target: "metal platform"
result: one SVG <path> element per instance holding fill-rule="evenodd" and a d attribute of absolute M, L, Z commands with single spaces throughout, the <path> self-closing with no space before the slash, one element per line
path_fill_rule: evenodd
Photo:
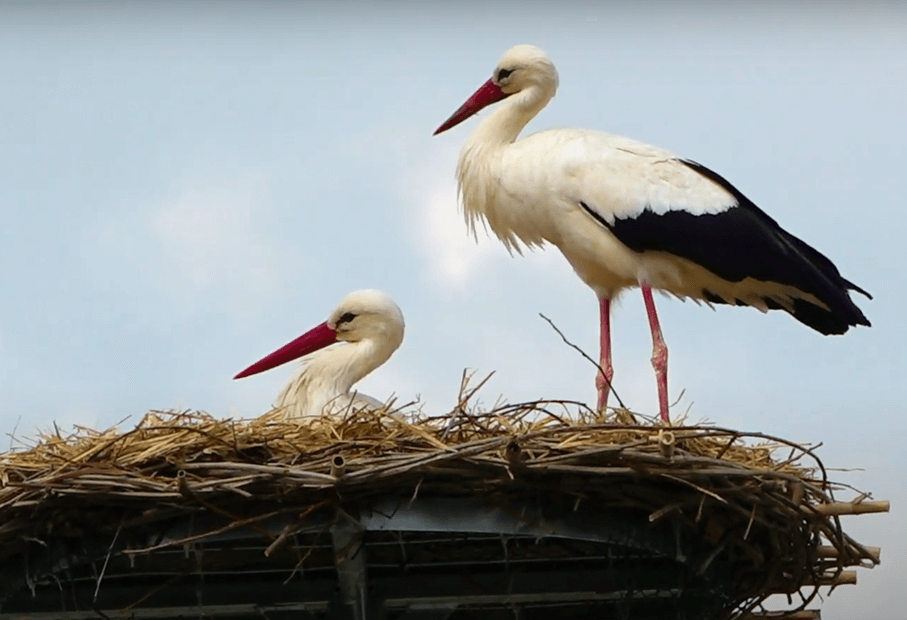
<path fill-rule="evenodd" d="M 722 617 L 734 604 L 729 572 L 701 542 L 684 540 L 669 524 L 652 526 L 644 515 L 627 511 L 594 512 L 538 498 L 503 505 L 471 498 L 388 499 L 367 505 L 324 511 L 301 520 L 297 514 L 232 529 L 228 518 L 206 511 L 162 525 L 134 526 L 112 538 L 85 532 L 82 537 L 33 544 L 0 567 L 0 620 L 110 618 L 160 619 L 195 618 L 283 620 L 307 618 L 357 620 L 459 620 L 467 618 L 502 618 L 697 619 Z M 105 523 L 105 531 L 118 528 Z"/>

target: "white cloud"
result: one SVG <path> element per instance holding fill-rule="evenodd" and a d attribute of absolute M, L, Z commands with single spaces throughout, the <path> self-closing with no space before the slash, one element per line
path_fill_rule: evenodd
<path fill-rule="evenodd" d="M 428 271 L 434 281 L 440 283 L 446 289 L 462 290 L 490 268 L 491 264 L 500 265 L 511 262 L 512 258 L 495 237 L 480 225 L 475 236 L 469 233 L 458 201 L 455 174 L 458 145 L 438 149 L 413 159 L 417 163 L 404 170 L 394 188 L 412 207 L 413 216 L 409 232 L 425 258 Z M 525 251 L 524 258 L 547 270 L 564 260 L 552 247 L 546 251 Z"/>
<path fill-rule="evenodd" d="M 191 312 L 211 297 L 200 293 L 216 291 L 222 301 L 235 310 L 252 309 L 252 304 L 232 302 L 257 298 L 254 305 L 260 307 L 261 299 L 279 289 L 282 266 L 288 262 L 283 255 L 287 250 L 276 241 L 281 229 L 272 222 L 268 180 L 258 172 L 242 176 L 195 180 L 166 200 L 140 208 L 131 216 L 105 222 L 97 238 L 117 260 L 128 263 L 129 277 L 140 280 L 156 294 L 178 300 L 183 311 Z"/>
<path fill-rule="evenodd" d="M 424 269 L 430 280 L 445 291 L 462 291 L 499 265 L 514 269 L 513 258 L 493 235 L 479 225 L 476 237 L 469 233 L 458 200 L 455 173 L 459 150 L 465 133 L 458 142 L 431 137 L 427 139 L 424 129 L 405 124 L 388 124 L 371 128 L 357 137 L 351 156 L 361 158 L 372 168 L 389 164 L 383 172 L 389 190 L 405 204 L 403 230 L 423 258 Z M 563 270 L 564 260 L 553 247 L 545 251 L 526 251 L 523 257 L 516 260 L 530 260 L 535 268 Z"/>
<path fill-rule="evenodd" d="M 430 272 L 448 287 L 463 288 L 483 265 L 494 258 L 495 250 L 487 238 L 480 238 L 479 242 L 469 234 L 457 203 L 455 182 L 451 181 L 440 185 L 425 188 L 418 201 L 420 207 L 419 216 L 412 231 L 416 236 L 420 247 L 427 257 Z"/>
<path fill-rule="evenodd" d="M 150 214 L 147 223 L 153 236 L 162 243 L 161 247 L 169 262 L 167 272 L 168 278 L 195 287 L 240 279 L 259 290 L 271 288 L 276 284 L 277 257 L 264 240 L 260 223 L 262 216 L 267 209 L 267 199 L 262 197 L 263 182 L 259 179 L 241 180 L 232 187 L 191 189 L 184 192 L 174 200 L 166 202 Z"/>
<path fill-rule="evenodd" d="M 436 149 L 430 154 L 411 160 L 418 162 L 405 169 L 393 188 L 412 206 L 411 212 L 415 214 L 408 231 L 425 257 L 427 268 L 434 281 L 443 282 L 445 288 L 462 289 L 487 262 L 494 259 L 495 254 L 502 255 L 503 251 L 493 245 L 484 232 L 480 232 L 478 240 L 469 234 L 457 201 L 457 189 L 454 173 L 456 162 L 456 149 L 449 147 Z"/>

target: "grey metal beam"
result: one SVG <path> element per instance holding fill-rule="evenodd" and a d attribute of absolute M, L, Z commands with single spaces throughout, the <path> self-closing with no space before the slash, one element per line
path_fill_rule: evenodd
<path fill-rule="evenodd" d="M 447 620 L 457 608 L 458 604 L 453 601 L 448 603 L 430 604 L 416 603 L 410 604 L 402 614 L 398 616 L 398 620 Z"/>
<path fill-rule="evenodd" d="M 362 529 L 371 531 L 461 532 L 567 538 L 613 544 L 625 544 L 675 558 L 678 553 L 673 536 L 652 527 L 640 527 L 613 513 L 604 514 L 587 510 L 582 503 L 577 510 L 567 512 L 546 509 L 537 501 L 508 500 L 505 507 L 474 498 L 439 498 L 428 497 L 413 499 L 382 499 L 360 506 L 360 521 Z M 225 525 L 223 518 L 213 517 L 209 519 L 196 517 L 194 527 L 187 523 L 170 528 L 162 538 L 155 538 L 151 543 L 162 544 L 179 540 L 206 527 L 213 529 Z M 296 517 L 280 516 L 255 524 L 259 530 L 263 529 L 277 536 L 289 525 L 296 523 Z M 238 529 L 204 538 L 203 542 L 259 538 L 260 534 L 248 528 Z M 323 513 L 308 518 L 298 533 L 314 533 L 326 530 L 331 525 Z"/>
<path fill-rule="evenodd" d="M 652 527 L 639 527 L 614 514 L 604 515 L 579 508 L 571 512 L 545 510 L 539 501 L 507 501 L 507 508 L 474 498 L 437 498 L 427 497 L 413 501 L 394 499 L 378 500 L 370 505 L 371 510 L 362 509 L 360 519 L 363 529 L 381 531 L 462 532 L 566 538 L 611 544 L 629 545 L 668 557 L 675 557 L 677 552 L 674 538 Z"/>
<path fill-rule="evenodd" d="M 446 620 L 458 607 L 473 606 L 480 607 L 564 603 L 581 603 L 612 600 L 672 598 L 679 594 L 679 590 L 643 590 L 602 593 L 584 591 L 566 592 L 502 593 L 498 594 L 439 596 L 424 598 L 413 596 L 386 599 L 382 604 L 389 609 L 406 610 L 399 620 Z M 202 615 L 227 617 L 248 614 L 266 614 L 271 612 L 303 611 L 325 613 L 330 607 L 331 617 L 336 617 L 335 611 L 328 601 L 266 604 L 215 604 L 159 607 L 148 607 L 119 610 L 101 609 L 106 617 L 113 619 L 145 619 L 196 618 Z M 99 616 L 96 611 L 58 611 L 0 613 L 0 620 L 96 620 Z"/>
<path fill-rule="evenodd" d="M 125 610 L 102 610 L 107 618 L 128 620 L 132 619 L 141 620 L 180 618 L 198 618 L 203 616 L 226 617 L 254 614 L 259 615 L 271 612 L 283 612 L 302 611 L 323 613 L 327 608 L 327 602 L 316 603 L 286 603 L 269 605 L 249 604 L 217 605 L 164 607 L 137 608 Z M 97 620 L 102 617 L 94 610 L 86 611 L 20 612 L 0 613 L 0 620 Z"/>
<path fill-rule="evenodd" d="M 478 595 L 460 595 L 453 597 L 436 597 L 418 600 L 420 605 L 435 606 L 453 605 L 458 606 L 520 605 L 544 603 L 585 602 L 636 599 L 664 599 L 675 598 L 680 592 L 680 588 L 670 590 L 629 590 L 604 593 L 579 591 L 575 592 L 559 592 L 513 593 Z M 407 608 L 413 604 L 414 598 L 385 600 L 385 606 L 389 608 Z"/>
<path fill-rule="evenodd" d="M 331 616 L 339 619 L 348 617 L 352 620 L 366 620 L 369 606 L 365 556 L 365 550 L 362 544 L 362 529 L 359 522 L 338 508 L 336 521 L 330 528 L 336 566 L 339 582 L 341 610 L 331 609 Z"/>
<path fill-rule="evenodd" d="M 366 609 L 370 620 L 378 603 L 383 602 L 383 607 L 414 610 L 429 606 L 437 608 L 471 601 L 475 604 L 512 602 L 518 599 L 531 603 L 536 596 L 552 601 L 600 600 L 611 598 L 660 598 L 677 594 L 666 582 L 661 583 L 661 589 L 654 590 L 654 581 L 647 584 L 649 589 L 633 594 L 626 593 L 625 586 L 614 583 L 615 575 L 609 568 L 590 568 L 568 570 L 554 569 L 521 573 L 508 573 L 497 570 L 464 574 L 460 572 L 378 577 L 373 575 L 368 578 L 373 607 Z M 341 599 L 334 600 L 332 595 L 336 582 L 332 579 L 305 579 L 286 584 L 279 580 L 256 580 L 254 574 L 240 584 L 210 582 L 206 584 L 205 599 L 212 606 L 225 608 L 242 604 L 250 600 L 266 601 L 273 606 L 301 604 L 317 608 L 325 608 L 330 600 L 332 615 Z M 197 610 L 195 584 L 172 585 L 158 597 L 146 600 L 145 605 L 152 609 L 163 606 Z M 103 594 L 97 603 L 101 610 L 128 608 L 148 593 L 149 585 L 135 585 L 122 586 Z M 39 614 L 51 609 L 59 610 L 61 602 L 58 587 L 45 589 L 44 595 L 25 604 L 21 601 L 16 607 L 24 611 L 8 613 L 21 618 L 30 618 L 29 609 Z M 94 586 L 90 583 L 74 589 L 64 583 L 67 603 L 78 601 L 85 607 L 91 603 Z M 639 579 L 628 573 L 625 577 L 645 588 Z"/>

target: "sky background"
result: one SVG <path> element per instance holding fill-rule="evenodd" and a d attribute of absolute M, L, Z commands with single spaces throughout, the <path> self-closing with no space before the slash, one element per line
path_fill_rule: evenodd
<path fill-rule="evenodd" d="M 845 276 L 874 294 L 875 301 L 857 300 L 874 326 L 824 338 L 782 313 L 656 300 L 669 352 L 669 390 L 692 419 L 824 445 L 819 453 L 838 478 L 893 502 L 891 514 L 844 518 L 844 526 L 861 543 L 883 546 L 881 567 L 860 573 L 858 587 L 842 587 L 821 607 L 825 619 L 904 617 L 907 529 L 900 516 L 907 497 L 904 336 L 905 144 L 907 140 L 907 3 L 784 2 L 386 3 L 381 10 L 349 2 L 141 2 L 0 2 L 0 430 L 26 436 L 53 423 L 106 427 L 154 408 L 194 408 L 225 417 L 263 413 L 293 371 L 290 366 L 234 383 L 235 373 L 324 319 L 346 293 L 361 288 L 382 288 L 406 314 L 406 341 L 391 360 L 359 385 L 376 398 L 421 396 L 429 413 L 453 407 L 463 368 L 496 373 L 481 394 L 484 403 L 552 398 L 594 402 L 594 370 L 537 315 L 548 315 L 574 343 L 597 355 L 597 300 L 554 249 L 512 259 L 494 238 L 469 239 L 456 204 L 456 156 L 476 120 L 434 138 L 431 133 L 487 78 L 506 48 L 528 42 L 549 51 L 560 72 L 561 90 L 528 130 L 559 126 L 592 127 L 659 145 L 718 171 L 789 230 L 832 258 Z M 638 290 L 628 292 L 613 315 L 615 387 L 632 409 L 655 415 L 657 403 L 647 320 Z"/>

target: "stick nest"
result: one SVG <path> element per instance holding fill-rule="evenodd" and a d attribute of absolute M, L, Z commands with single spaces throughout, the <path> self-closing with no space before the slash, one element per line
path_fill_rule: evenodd
<path fill-rule="evenodd" d="M 427 418 L 411 405 L 398 412 L 362 410 L 295 423 L 283 421 L 278 410 L 252 420 L 221 420 L 201 412 L 152 411 L 130 431 L 78 429 L 74 434 L 44 433 L 33 446 L 0 455 L 0 564 L 12 561 L 29 541 L 80 535 L 90 522 L 126 525 L 240 503 L 269 506 L 294 504 L 291 510 L 391 496 L 493 496 L 501 499 L 532 489 L 540 495 L 603 507 L 635 510 L 650 527 L 671 522 L 733 562 L 740 613 L 751 610 L 771 593 L 794 593 L 809 585 L 801 609 L 814 597 L 820 584 L 831 584 L 846 566 L 878 564 L 878 556 L 843 533 L 838 517 L 822 512 L 821 506 L 835 503 L 834 492 L 846 488 L 829 481 L 824 467 L 811 448 L 764 435 L 706 426 L 661 426 L 623 409 L 602 417 L 577 402 L 545 401 L 499 406 L 487 412 L 468 405 L 471 390 L 450 414 Z"/>

